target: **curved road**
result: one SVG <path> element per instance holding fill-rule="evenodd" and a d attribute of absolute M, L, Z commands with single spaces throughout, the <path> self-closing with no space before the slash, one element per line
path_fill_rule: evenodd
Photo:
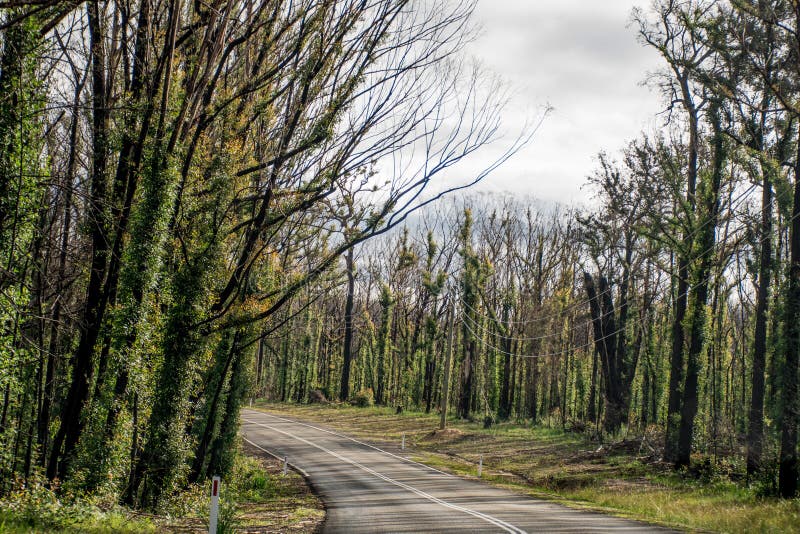
<path fill-rule="evenodd" d="M 667 532 L 645 524 L 577 510 L 516 494 L 475 481 L 460 478 L 411 461 L 389 452 L 322 427 L 254 410 L 243 410 L 242 415 L 242 435 L 247 443 L 268 453 L 289 458 L 289 462 L 307 475 L 325 502 L 327 513 L 324 532 L 339 533 L 382 532 Z"/>

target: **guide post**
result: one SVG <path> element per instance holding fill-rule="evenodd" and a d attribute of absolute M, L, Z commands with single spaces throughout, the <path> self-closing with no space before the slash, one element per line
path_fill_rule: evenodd
<path fill-rule="evenodd" d="M 216 534 L 217 530 L 219 506 L 220 476 L 214 476 L 212 479 L 210 512 L 209 521 L 209 534 Z"/>

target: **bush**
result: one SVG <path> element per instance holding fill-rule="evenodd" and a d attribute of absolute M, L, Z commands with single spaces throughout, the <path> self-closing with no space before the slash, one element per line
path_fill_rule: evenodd
<path fill-rule="evenodd" d="M 4 496 L 0 503 L 0 532 L 90 532 L 98 534 L 115 533 L 137 534 L 158 532 L 158 525 L 149 518 L 131 516 L 130 511 L 107 502 L 99 502 L 96 497 L 65 495 L 60 497 L 40 480 L 32 480 L 28 487 L 15 490 Z"/>
<path fill-rule="evenodd" d="M 488 429 L 492 427 L 496 422 L 496 420 L 493 414 L 487 414 L 484 419 L 483 423 L 483 427 L 484 429 Z"/>
<path fill-rule="evenodd" d="M 313 389 L 309 394 L 309 404 L 313 404 L 317 403 L 322 404 L 328 404 L 327 396 L 324 390 L 320 389 Z"/>
<path fill-rule="evenodd" d="M 63 503 L 54 493 L 43 485 L 35 484 L 27 488 L 18 490 L 7 496 L 0 504 L 0 513 L 6 518 L 12 518 L 18 524 L 34 528 L 58 530 L 66 530 L 88 514 L 86 510 Z"/>
<path fill-rule="evenodd" d="M 374 394 L 372 388 L 363 389 L 356 393 L 353 399 L 353 405 L 360 407 L 368 407 L 374 405 Z"/>

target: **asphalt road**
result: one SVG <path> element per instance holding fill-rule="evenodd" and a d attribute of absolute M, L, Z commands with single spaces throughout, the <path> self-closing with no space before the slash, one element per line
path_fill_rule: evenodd
<path fill-rule="evenodd" d="M 400 456 L 320 426 L 252 410 L 243 410 L 241 434 L 250 445 L 280 457 L 287 456 L 290 463 L 307 475 L 322 498 L 328 511 L 323 531 L 333 533 L 390 532 L 667 532 L 645 524 L 578 510 L 512 493 L 474 480 L 466 480 L 411 461 Z"/>

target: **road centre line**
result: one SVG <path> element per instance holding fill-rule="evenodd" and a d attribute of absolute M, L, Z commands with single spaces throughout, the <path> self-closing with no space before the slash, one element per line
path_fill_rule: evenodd
<path fill-rule="evenodd" d="M 453 478 L 460 478 L 455 475 L 437 469 L 419 462 L 392 453 L 370 444 L 358 440 L 346 435 L 299 421 L 281 417 L 259 410 L 251 410 L 253 412 L 286 422 L 296 424 L 310 428 L 339 437 L 345 439 L 349 440 L 365 447 L 375 450 L 404 462 L 413 464 L 445 476 Z"/>
<path fill-rule="evenodd" d="M 260 426 L 285 435 L 299 441 L 311 446 L 354 466 L 376 477 L 413 493 L 423 498 L 447 508 L 462 512 L 483 520 L 500 528 L 507 532 L 515 534 L 527 534 L 521 529 L 492 516 L 474 510 L 450 503 L 402 482 L 397 481 L 378 472 L 356 461 L 341 455 L 327 448 L 298 436 L 272 426 L 243 418 L 243 422 Z"/>

